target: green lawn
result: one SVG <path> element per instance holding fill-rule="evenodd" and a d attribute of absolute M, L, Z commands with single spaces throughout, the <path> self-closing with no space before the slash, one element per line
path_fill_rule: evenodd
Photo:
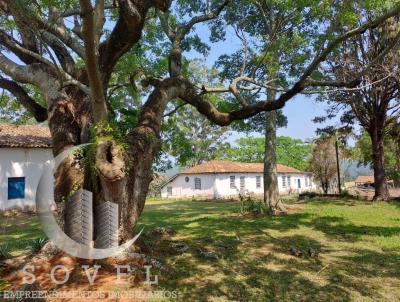
<path fill-rule="evenodd" d="M 38 238 L 45 237 L 44 233 L 42 232 L 40 224 L 36 216 L 20 213 L 12 211 L 5 215 L 0 212 L 0 245 L 7 245 L 10 250 L 11 256 L 17 256 L 21 254 L 25 251 L 27 246 L 33 240 Z"/>
<path fill-rule="evenodd" d="M 279 217 L 242 218 L 235 214 L 240 204 L 233 202 L 203 202 L 176 200 L 172 201 L 152 201 L 147 204 L 140 221 L 139 230 L 144 226 L 146 232 L 158 226 L 170 226 L 176 230 L 176 235 L 157 238 L 144 234 L 141 239 L 147 246 L 152 257 L 161 261 L 169 272 L 161 272 L 159 285 L 154 290 L 166 289 L 179 291 L 181 301 L 400 301 L 400 204 L 392 203 L 367 204 L 360 201 L 313 201 L 301 206 L 301 210 L 297 213 Z M 0 231 L 0 243 L 11 242 L 17 250 L 21 248 L 16 242 L 41 236 L 36 220 L 25 220 L 22 227 L 12 226 L 9 221 L 6 233 Z M 169 247 L 172 242 L 185 243 L 190 247 L 188 251 L 182 254 L 173 253 Z M 205 259 L 199 251 L 214 252 L 220 257 L 216 260 Z M 292 256 L 289 251 L 292 246 L 303 251 L 305 255 L 300 258 Z M 309 257 L 306 252 L 310 246 L 319 253 L 316 258 Z"/>
<path fill-rule="evenodd" d="M 173 237 L 159 240 L 144 238 L 154 249 L 155 256 L 162 259 L 169 267 L 173 267 L 172 271 L 161 279 L 161 286 L 167 289 L 180 291 L 182 301 L 367 301 L 400 301 L 400 205 L 383 203 L 371 205 L 360 202 L 330 201 L 313 201 L 303 206 L 303 211 L 283 217 L 262 217 L 254 219 L 236 218 L 231 215 L 238 207 L 238 203 L 204 202 L 188 202 L 176 201 L 147 205 L 140 224 L 148 229 L 158 226 L 171 226 L 178 231 Z M 188 253 L 176 256 L 166 256 L 164 250 L 170 240 L 184 242 L 191 247 Z M 216 261 L 210 261 L 201 257 L 199 250 L 216 251 L 221 257 Z M 305 251 L 305 256 L 297 258 L 290 255 L 289 250 L 292 246 Z M 309 258 L 306 252 L 310 246 L 318 251 L 318 258 Z M 227 251 L 220 251 L 218 245 L 228 246 Z"/>

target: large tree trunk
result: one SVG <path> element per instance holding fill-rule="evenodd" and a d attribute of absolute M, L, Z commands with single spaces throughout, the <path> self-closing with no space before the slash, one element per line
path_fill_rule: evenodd
<path fill-rule="evenodd" d="M 280 200 L 279 196 L 278 179 L 277 171 L 276 148 L 276 141 L 277 119 L 277 115 L 276 111 L 265 112 L 265 146 L 264 169 L 264 202 L 268 206 L 270 215 L 275 215 L 281 212 L 286 212 Z"/>
<path fill-rule="evenodd" d="M 383 126 L 382 128 L 375 126 L 369 132 L 372 141 L 373 155 L 373 164 L 375 183 L 375 192 L 374 201 L 383 200 L 388 200 L 390 196 L 389 193 L 387 184 L 385 168 L 384 151 L 384 139 Z"/>
<path fill-rule="evenodd" d="M 165 106 L 161 105 L 153 110 L 146 108 L 142 110 L 143 115 L 137 127 L 132 130 L 127 141 L 128 148 L 122 148 L 113 138 L 107 137 L 102 138 L 102 131 L 98 129 L 96 145 L 91 146 L 94 157 L 90 167 L 80 158 L 73 154 L 64 160 L 55 173 L 55 197 L 60 216 L 60 226 L 68 233 L 68 229 L 64 228 L 67 223 L 66 211 L 68 197 L 80 187 L 93 192 L 93 205 L 95 209 L 104 202 L 112 202 L 118 204 L 119 212 L 119 242 L 124 242 L 134 237 L 134 228 L 144 208 L 148 188 L 152 178 L 152 165 L 155 157 L 160 148 L 159 130 L 160 126 L 160 114 Z M 85 99 L 75 95 L 70 97 L 60 98 L 49 109 L 49 122 L 53 143 L 53 152 L 55 156 L 74 146 L 89 142 L 88 127 L 93 124 L 90 108 L 84 105 L 89 103 Z M 99 226 L 94 225 L 94 242 L 96 238 L 96 231 Z M 157 95 L 153 98 L 157 99 Z"/>

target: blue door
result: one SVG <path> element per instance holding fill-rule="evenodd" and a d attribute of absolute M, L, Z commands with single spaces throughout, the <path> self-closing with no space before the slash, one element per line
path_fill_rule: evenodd
<path fill-rule="evenodd" d="M 298 179 L 298 189 L 301 189 L 301 179 Z"/>

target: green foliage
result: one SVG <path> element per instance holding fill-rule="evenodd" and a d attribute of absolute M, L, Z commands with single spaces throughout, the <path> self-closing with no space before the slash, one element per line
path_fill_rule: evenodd
<path fill-rule="evenodd" d="M 236 146 L 232 146 L 229 144 L 222 145 L 216 153 L 216 158 L 243 162 L 251 162 L 258 163 L 263 162 L 265 149 L 265 139 L 262 137 L 245 137 L 239 139 L 235 142 Z M 311 145 L 300 140 L 282 136 L 277 138 L 277 146 L 276 150 L 277 158 L 277 162 L 303 171 L 307 169 L 309 160 L 311 156 L 312 147 Z"/>
<path fill-rule="evenodd" d="M 311 199 L 319 196 L 319 194 L 315 192 L 302 192 L 301 194 L 300 192 L 298 199 L 300 200 Z"/>
<path fill-rule="evenodd" d="M 247 195 L 239 194 L 240 204 L 239 211 L 241 215 L 252 214 L 263 215 L 268 212 L 267 211 L 267 207 L 263 201 L 258 199 L 253 198 L 251 195 Z"/>
<path fill-rule="evenodd" d="M 166 117 L 162 128 L 163 148 L 164 152 L 174 157 L 180 166 L 191 166 L 205 160 L 209 160 L 213 158 L 215 152 L 223 142 L 229 133 L 230 128 L 226 127 L 221 127 L 212 123 L 191 106 L 183 106 L 183 102 L 175 101 L 169 107 L 167 112 L 173 112 L 175 108 L 179 108 L 175 113 Z M 204 83 L 211 86 L 218 86 L 222 85 L 218 78 L 218 71 L 213 68 L 208 68 L 204 62 L 199 60 L 194 60 L 189 63 L 190 71 L 189 78 L 194 82 Z M 214 94 L 209 94 L 204 97 L 222 110 L 225 103 L 222 95 Z"/>
<path fill-rule="evenodd" d="M 163 130 L 163 136 L 164 140 L 163 150 L 174 157 L 175 157 L 180 166 L 189 166 L 200 163 L 202 161 L 211 159 L 214 157 L 214 153 L 223 142 L 227 134 L 228 128 L 220 127 L 213 124 L 208 120 L 202 116 L 192 107 L 186 106 L 180 110 L 176 115 L 169 118 L 164 125 Z"/>
<path fill-rule="evenodd" d="M 5 244 L 0 245 L 0 260 L 5 260 L 10 258 L 11 256 L 10 251 L 11 253 L 11 249 L 9 245 L 10 244 L 5 243 Z"/>
<path fill-rule="evenodd" d="M 392 179 L 400 179 L 400 159 L 399 132 L 395 133 L 398 130 L 394 129 L 394 136 L 390 131 L 385 137 L 384 146 L 385 166 L 388 177 Z M 372 144 L 371 139 L 367 132 L 363 131 L 356 142 L 355 147 L 351 151 L 351 155 L 353 159 L 358 160 L 360 164 L 367 165 L 372 167 L 373 163 Z"/>
<path fill-rule="evenodd" d="M 30 251 L 32 254 L 36 254 L 39 253 L 44 246 L 48 241 L 48 239 L 46 238 L 38 238 L 30 241 L 26 247 L 26 249 Z"/>
<path fill-rule="evenodd" d="M 0 122 L 8 123 L 21 124 L 27 124 L 33 122 L 33 118 L 31 114 L 26 110 L 25 110 L 23 106 L 9 94 L 3 90 L 0 95 Z"/>

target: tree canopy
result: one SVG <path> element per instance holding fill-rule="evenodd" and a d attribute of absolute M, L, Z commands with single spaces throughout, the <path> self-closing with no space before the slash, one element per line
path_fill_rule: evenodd
<path fill-rule="evenodd" d="M 223 145 L 218 149 L 215 156 L 219 159 L 224 159 L 243 162 L 261 163 L 264 159 L 264 153 L 265 139 L 262 137 L 246 137 L 236 140 L 234 147 L 231 144 Z M 277 162 L 300 170 L 305 171 L 309 168 L 309 161 L 311 157 L 312 145 L 301 140 L 284 136 L 277 137 L 276 155 L 277 153 Z"/>

